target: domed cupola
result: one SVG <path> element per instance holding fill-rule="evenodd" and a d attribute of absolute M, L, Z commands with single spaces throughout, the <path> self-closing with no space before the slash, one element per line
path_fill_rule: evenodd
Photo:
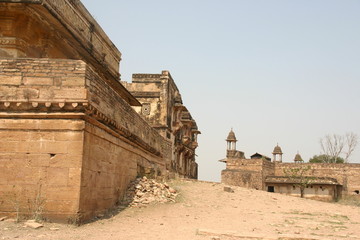
<path fill-rule="evenodd" d="M 300 154 L 298 152 L 295 156 L 294 161 L 296 163 L 303 163 L 304 162 Z"/>
<path fill-rule="evenodd" d="M 236 150 L 236 142 L 237 142 L 235 134 L 231 128 L 231 131 L 230 131 L 226 140 L 227 142 L 227 150 Z"/>
<path fill-rule="evenodd" d="M 281 148 L 277 143 L 277 146 L 275 146 L 272 154 L 273 154 L 273 161 L 276 162 L 282 162 L 282 157 L 283 153 Z"/>

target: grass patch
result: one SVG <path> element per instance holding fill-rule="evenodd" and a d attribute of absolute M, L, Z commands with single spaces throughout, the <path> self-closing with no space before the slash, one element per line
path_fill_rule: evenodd
<path fill-rule="evenodd" d="M 332 215 L 330 216 L 334 219 L 345 221 L 349 221 L 350 220 L 349 217 L 346 216 L 346 215 L 334 214 L 336 215 Z"/>
<path fill-rule="evenodd" d="M 360 207 L 360 196 L 344 196 L 336 203 L 338 204 L 354 206 Z"/>
<path fill-rule="evenodd" d="M 285 219 L 285 221 L 283 221 L 287 224 L 295 224 L 295 222 L 291 220 Z"/>
<path fill-rule="evenodd" d="M 334 225 L 344 225 L 344 222 L 334 221 L 328 220 L 330 221 L 323 221 L 321 222 L 326 223 Z"/>
<path fill-rule="evenodd" d="M 300 220 L 313 220 L 313 218 L 307 217 L 289 217 L 289 219 Z"/>
<path fill-rule="evenodd" d="M 284 214 L 289 214 L 298 215 L 313 216 L 320 216 L 324 214 L 320 213 L 310 213 L 298 211 L 292 211 L 290 212 L 284 212 Z"/>

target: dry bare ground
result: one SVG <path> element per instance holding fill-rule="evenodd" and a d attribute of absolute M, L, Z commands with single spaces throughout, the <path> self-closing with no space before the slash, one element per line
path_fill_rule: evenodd
<path fill-rule="evenodd" d="M 124 209 L 112 217 L 99 220 L 79 227 L 67 225 L 44 223 L 44 227 L 37 229 L 25 228 L 23 223 L 15 223 L 9 220 L 0 222 L 0 239 L 54 239 L 58 240 L 79 239 L 93 239 L 156 240 L 160 239 L 173 240 L 188 240 L 219 239 L 223 240 L 236 239 L 325 239 L 360 239 L 360 207 L 352 206 L 346 206 L 334 203 L 327 203 L 236 187 L 232 187 L 234 192 L 225 192 L 223 184 L 191 181 L 173 181 L 172 186 L 180 192 L 176 203 L 156 204 L 141 208 L 136 207 Z"/>

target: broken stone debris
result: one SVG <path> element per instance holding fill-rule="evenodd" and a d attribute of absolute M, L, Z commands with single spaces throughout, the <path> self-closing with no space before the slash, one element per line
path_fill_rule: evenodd
<path fill-rule="evenodd" d="M 158 203 L 175 202 L 175 199 L 178 194 L 176 190 L 168 185 L 167 183 L 159 183 L 152 179 L 148 179 L 147 177 L 138 178 L 131 183 L 127 191 L 124 199 L 122 202 L 123 205 L 128 205 L 133 207 L 140 206 L 144 206 L 153 203 Z"/>
<path fill-rule="evenodd" d="M 27 227 L 34 228 L 32 229 L 37 229 L 43 227 L 43 225 L 39 223 L 38 223 L 34 220 L 29 220 L 27 221 L 23 224 Z"/>
<path fill-rule="evenodd" d="M 224 189 L 225 193 L 226 192 L 234 193 L 234 191 L 231 187 L 225 186 Z"/>

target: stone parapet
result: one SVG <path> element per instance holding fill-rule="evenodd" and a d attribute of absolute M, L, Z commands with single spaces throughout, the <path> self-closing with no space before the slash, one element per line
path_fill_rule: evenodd
<path fill-rule="evenodd" d="M 39 1 L 9 0 L 0 0 L 0 24 L 1 28 L 0 45 L 0 58 L 40 58 L 63 59 L 73 59 L 82 60 L 96 70 L 121 97 L 129 104 L 135 106 L 140 106 L 140 103 L 121 85 L 120 80 L 119 64 L 121 59 L 121 54 L 88 11 L 85 8 L 80 1 L 62 0 L 43 0 Z"/>
<path fill-rule="evenodd" d="M 100 62 L 107 66 L 110 72 L 115 76 L 119 77 L 119 63 L 121 59 L 121 53 L 111 41 L 96 21 L 80 1 L 62 0 L 0 0 L 0 3 L 27 4 L 36 8 L 39 7 L 44 7 L 77 39 L 90 54 Z"/>

